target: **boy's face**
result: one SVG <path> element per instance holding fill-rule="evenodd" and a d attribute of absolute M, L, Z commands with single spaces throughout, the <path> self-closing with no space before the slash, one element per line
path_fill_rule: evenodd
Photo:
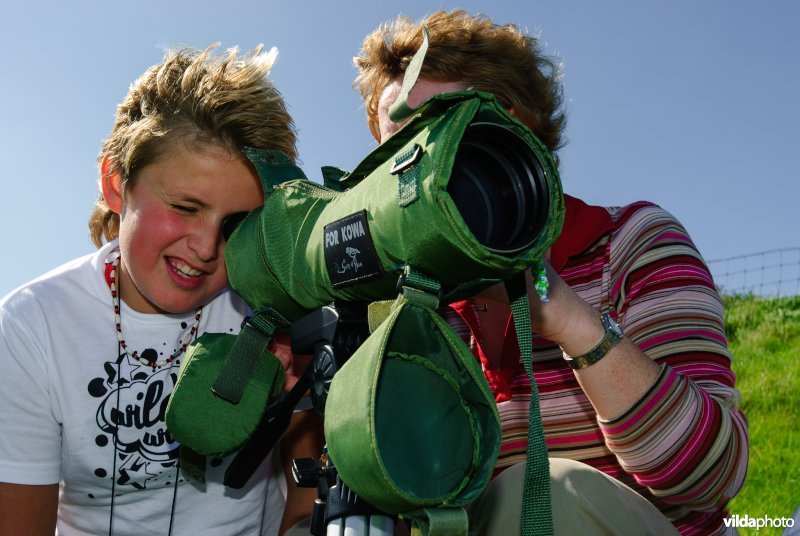
<path fill-rule="evenodd" d="M 134 184 L 125 191 L 122 201 L 119 235 L 121 257 L 119 290 L 121 298 L 134 310 L 150 313 L 178 313 L 190 311 L 208 303 L 222 291 L 228 283 L 223 253 L 225 244 L 222 227 L 226 219 L 238 213 L 251 211 L 263 203 L 263 195 L 258 175 L 242 155 L 214 146 L 188 147 L 181 143 L 176 143 L 157 160 L 139 171 Z"/>

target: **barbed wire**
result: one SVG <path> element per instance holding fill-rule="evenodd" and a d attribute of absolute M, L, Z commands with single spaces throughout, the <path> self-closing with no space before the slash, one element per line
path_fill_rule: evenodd
<path fill-rule="evenodd" d="M 713 277 L 716 284 L 723 294 L 750 294 L 767 297 L 800 296 L 800 247 L 765 250 L 760 252 L 707 261 Z"/>

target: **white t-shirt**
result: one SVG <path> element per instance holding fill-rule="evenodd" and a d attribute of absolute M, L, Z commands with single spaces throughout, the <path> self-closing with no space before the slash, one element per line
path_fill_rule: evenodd
<path fill-rule="evenodd" d="M 110 290 L 105 277 L 105 260 L 116 245 L 114 241 L 97 252 L 66 264 L 9 294 L 0 303 L 0 482 L 27 484 L 61 484 L 58 518 L 58 534 L 168 534 L 181 535 L 276 534 L 285 504 L 283 475 L 269 456 L 245 488 L 238 490 L 223 487 L 222 478 L 230 459 L 209 461 L 204 485 L 177 474 L 178 446 L 168 433 L 164 421 L 165 407 L 175 382 L 182 355 L 169 365 L 153 369 L 120 353 Z M 141 314 L 121 304 L 122 330 L 129 352 L 165 360 L 179 347 L 194 321 L 195 311 L 179 315 Z M 209 332 L 237 333 L 248 307 L 228 289 L 203 308 L 198 334 Z M 112 477 L 115 496 L 112 513 Z"/>

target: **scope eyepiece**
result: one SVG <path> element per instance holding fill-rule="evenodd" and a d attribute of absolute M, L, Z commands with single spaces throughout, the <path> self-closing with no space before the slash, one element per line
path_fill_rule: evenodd
<path fill-rule="evenodd" d="M 224 220 L 222 226 L 222 231 L 224 239 L 227 241 L 241 222 L 246 218 L 249 212 L 238 212 L 233 214 Z"/>

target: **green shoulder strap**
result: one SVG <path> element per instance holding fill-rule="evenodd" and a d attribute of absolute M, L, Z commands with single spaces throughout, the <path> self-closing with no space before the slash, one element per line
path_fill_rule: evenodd
<path fill-rule="evenodd" d="M 400 93 L 395 101 L 389 109 L 389 116 L 392 122 L 397 123 L 410 116 L 416 110 L 409 107 L 407 101 L 409 93 L 413 88 L 419 76 L 421 69 L 428 47 L 428 29 L 423 25 L 423 41 L 420 47 L 413 57 L 405 71 L 404 78 Z"/>
<path fill-rule="evenodd" d="M 519 345 L 520 353 L 525 370 L 529 377 L 531 385 L 531 394 L 529 414 L 527 460 L 523 493 L 521 520 L 521 536 L 545 536 L 554 534 L 550 489 L 549 461 L 542 423 L 538 390 L 532 370 L 531 358 L 532 350 L 532 341 L 529 303 L 524 271 L 506 283 Z"/>

